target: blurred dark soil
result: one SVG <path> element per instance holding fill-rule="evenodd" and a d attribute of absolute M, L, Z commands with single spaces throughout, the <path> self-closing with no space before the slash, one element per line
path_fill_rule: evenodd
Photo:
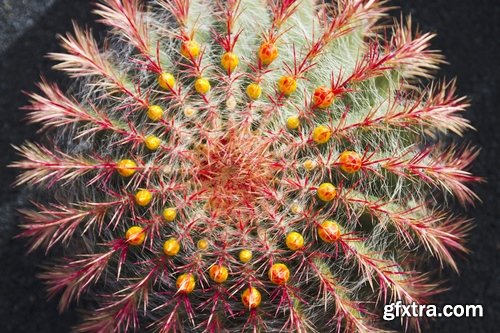
<path fill-rule="evenodd" d="M 424 332 L 447 333 L 500 332 L 500 223 L 500 92 L 500 2 L 496 0 L 415 0 L 411 1 L 393 0 L 389 4 L 401 6 L 405 14 L 411 14 L 422 30 L 439 33 L 432 45 L 443 52 L 450 64 L 443 67 L 439 76 L 449 78 L 458 77 L 459 93 L 470 97 L 472 105 L 466 116 L 478 130 L 466 135 L 474 144 L 482 147 L 482 152 L 473 170 L 475 174 L 488 178 L 486 183 L 476 188 L 483 202 L 465 213 L 474 218 L 476 226 L 471 234 L 468 245 L 472 252 L 465 259 L 459 260 L 460 276 L 447 269 L 440 271 L 436 264 L 433 269 L 445 280 L 450 290 L 437 297 L 437 304 L 483 304 L 485 318 L 441 318 L 430 323 Z M 28 101 L 21 91 L 33 91 L 41 73 L 64 84 L 69 81 L 50 70 L 51 62 L 43 56 L 48 52 L 59 50 L 55 35 L 71 30 L 71 19 L 94 27 L 96 34 L 102 34 L 104 28 L 92 23 L 91 6 L 87 0 L 22 1 L 0 0 L 0 142 L 1 146 L 0 209 L 0 304 L 1 332 L 26 332 L 51 333 L 68 332 L 79 318 L 75 310 L 59 315 L 55 301 L 46 301 L 43 285 L 35 278 L 44 257 L 43 252 L 25 256 L 26 248 L 24 241 L 12 238 L 20 232 L 17 226 L 20 222 L 15 210 L 25 202 L 26 194 L 11 186 L 16 174 L 15 170 L 4 167 L 17 158 L 10 144 L 20 145 L 23 141 L 37 139 L 36 129 L 25 124 L 24 113 L 18 109 Z"/>

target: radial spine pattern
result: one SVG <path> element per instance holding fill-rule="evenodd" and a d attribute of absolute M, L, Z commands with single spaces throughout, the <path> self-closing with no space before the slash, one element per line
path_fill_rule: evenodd
<path fill-rule="evenodd" d="M 449 132 L 460 135 L 472 126 L 461 115 L 468 103 L 455 95 L 454 82 L 434 83 L 423 89 L 418 79 L 430 79 L 443 58 L 430 48 L 431 34 L 413 33 L 410 19 L 388 28 L 379 23 L 387 11 L 380 0 L 337 0 L 327 4 L 310 0 L 152 0 L 103 0 L 95 6 L 101 22 L 110 27 L 110 35 L 100 48 L 89 30 L 75 26 L 74 33 L 59 37 L 65 52 L 49 54 L 58 68 L 77 80 L 68 94 L 42 78 L 39 93 L 30 93 L 29 120 L 50 132 L 51 145 L 28 143 L 17 149 L 24 159 L 12 165 L 24 169 L 17 182 L 39 188 L 46 198 L 23 211 L 26 221 L 22 235 L 31 240 L 31 250 L 42 249 L 50 253 L 64 253 L 41 274 L 51 296 L 60 296 L 60 311 L 79 301 L 86 304 L 87 314 L 76 332 L 119 332 L 140 331 L 167 332 L 374 332 L 384 330 L 377 318 L 383 304 L 396 300 L 421 303 L 441 288 L 419 269 L 419 259 L 431 256 L 457 270 L 452 252 L 466 252 L 463 242 L 471 224 L 447 211 L 447 199 L 454 197 L 464 204 L 477 200 L 468 183 L 479 180 L 466 171 L 478 152 L 469 146 L 446 145 L 439 139 Z M 417 321 L 407 321 L 404 329 L 419 329 Z"/>

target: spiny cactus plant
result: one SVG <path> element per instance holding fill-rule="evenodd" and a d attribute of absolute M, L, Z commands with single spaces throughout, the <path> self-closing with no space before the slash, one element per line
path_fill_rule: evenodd
<path fill-rule="evenodd" d="M 453 252 L 466 252 L 463 243 L 471 223 L 450 213 L 447 202 L 454 197 L 464 204 L 477 200 L 468 183 L 479 180 L 466 170 L 478 153 L 473 147 L 452 144 L 442 139 L 447 132 L 460 135 L 472 126 L 461 115 L 468 103 L 455 95 L 454 82 L 432 83 L 425 88 L 418 80 L 431 78 L 443 58 L 429 47 L 433 34 L 416 34 L 409 19 L 389 27 L 382 22 L 387 10 L 382 0 L 336 0 L 332 3 L 286 0 L 103 0 L 95 6 L 101 22 L 110 27 L 110 34 L 100 48 L 91 31 L 75 26 L 75 33 L 60 37 L 65 53 L 51 53 L 55 67 L 76 80 L 68 93 L 42 78 L 38 93 L 30 93 L 29 120 L 47 130 L 50 145 L 28 143 L 18 148 L 23 160 L 12 164 L 23 170 L 16 185 L 28 184 L 39 191 L 41 199 L 26 211 L 23 235 L 31 240 L 31 250 L 42 249 L 54 255 L 42 277 L 51 296 L 59 295 L 61 312 L 77 301 L 85 302 L 86 316 L 76 332 L 120 332 L 143 331 L 170 332 L 373 332 L 385 330 L 378 318 L 382 304 L 396 300 L 422 303 L 442 288 L 419 265 L 430 256 L 457 270 Z M 404 321 L 404 329 L 419 329 L 418 321 Z"/>

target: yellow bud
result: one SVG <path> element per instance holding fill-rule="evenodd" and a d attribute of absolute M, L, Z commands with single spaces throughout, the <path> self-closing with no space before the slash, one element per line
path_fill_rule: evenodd
<path fill-rule="evenodd" d="M 336 197 L 337 193 L 336 187 L 333 184 L 329 183 L 324 183 L 319 186 L 317 190 L 317 194 L 320 200 L 327 202 L 331 201 Z"/>
<path fill-rule="evenodd" d="M 149 150 L 154 150 L 158 149 L 161 144 L 161 139 L 153 135 L 150 135 L 145 138 L 144 142 L 146 146 Z"/>
<path fill-rule="evenodd" d="M 203 251 L 207 250 L 209 246 L 208 241 L 204 239 L 200 239 L 197 243 L 197 247 L 198 249 Z"/>
<path fill-rule="evenodd" d="M 187 294 L 191 293 L 194 289 L 196 284 L 193 274 L 189 273 L 186 273 L 181 275 L 177 278 L 176 285 L 177 288 L 179 293 L 183 293 Z"/>
<path fill-rule="evenodd" d="M 158 121 L 162 119 L 163 115 L 163 110 L 160 106 L 156 105 L 152 105 L 150 106 L 149 107 L 147 113 L 148 118 L 153 121 Z"/>
<path fill-rule="evenodd" d="M 241 250 L 239 254 L 239 260 L 244 263 L 248 263 L 252 258 L 253 254 L 252 255 L 252 251 L 248 250 Z"/>
<path fill-rule="evenodd" d="M 168 73 L 164 72 L 160 74 L 158 78 L 158 83 L 160 86 L 161 87 L 166 90 L 172 90 L 175 86 L 176 81 L 174 76 L 170 73 Z"/>
<path fill-rule="evenodd" d="M 187 40 L 182 42 L 180 51 L 183 56 L 187 58 L 195 58 L 199 55 L 200 51 L 200 44 L 193 40 Z"/>
<path fill-rule="evenodd" d="M 184 115 L 187 117 L 193 117 L 196 113 L 196 109 L 195 109 L 191 107 L 186 107 L 184 110 Z"/>
<path fill-rule="evenodd" d="M 208 79 L 204 78 L 198 78 L 195 82 L 195 89 L 199 94 L 204 95 L 210 91 L 211 87 L 211 85 Z"/>
<path fill-rule="evenodd" d="M 137 246 L 142 245 L 145 239 L 145 233 L 143 228 L 139 226 L 131 226 L 126 232 L 125 238 L 130 245 Z"/>
<path fill-rule="evenodd" d="M 164 209 L 162 214 L 165 220 L 169 222 L 171 222 L 175 220 L 177 213 L 175 208 L 171 207 Z"/>
<path fill-rule="evenodd" d="M 297 88 L 297 81 L 295 77 L 291 76 L 284 76 L 279 79 L 278 84 L 278 89 L 283 95 L 288 96 L 292 94 Z"/>
<path fill-rule="evenodd" d="M 302 208 L 299 204 L 293 203 L 295 204 L 292 204 L 290 208 L 291 212 L 295 214 L 299 214 L 302 213 Z"/>
<path fill-rule="evenodd" d="M 180 250 L 180 245 L 177 239 L 175 238 L 171 238 L 164 242 L 163 248 L 163 252 L 168 256 L 173 256 L 177 255 Z"/>
<path fill-rule="evenodd" d="M 248 97 L 253 100 L 256 100 L 260 98 L 262 93 L 262 89 L 260 85 L 256 83 L 252 83 L 247 87 L 246 92 Z"/>
<path fill-rule="evenodd" d="M 231 52 L 227 52 L 222 56 L 221 60 L 221 64 L 223 68 L 227 71 L 231 72 L 237 67 L 239 63 L 239 59 L 237 55 L 235 53 Z"/>
<path fill-rule="evenodd" d="M 293 130 L 297 129 L 300 125 L 300 120 L 298 116 L 291 116 L 287 118 L 287 127 L 289 130 Z"/>
<path fill-rule="evenodd" d="M 296 232 L 290 232 L 286 237 L 286 244 L 289 249 L 293 251 L 294 251 L 298 250 L 304 246 L 304 239 L 302 235 L 300 233 Z"/>
<path fill-rule="evenodd" d="M 138 206 L 146 206 L 151 202 L 152 198 L 152 194 L 150 191 L 146 190 L 139 190 L 135 195 L 135 200 Z"/>
<path fill-rule="evenodd" d="M 324 125 L 320 125 L 313 130 L 312 137 L 313 141 L 318 144 L 322 144 L 328 142 L 331 137 L 332 132 L 331 131 L 328 127 Z"/>
<path fill-rule="evenodd" d="M 317 162 L 309 159 L 310 160 L 306 160 L 303 164 L 304 169 L 307 171 L 312 171 L 317 166 Z"/>
<path fill-rule="evenodd" d="M 134 161 L 128 159 L 124 159 L 124 160 L 119 161 L 116 166 L 116 169 L 119 174 L 124 177 L 129 177 L 133 175 L 136 171 L 137 165 Z"/>

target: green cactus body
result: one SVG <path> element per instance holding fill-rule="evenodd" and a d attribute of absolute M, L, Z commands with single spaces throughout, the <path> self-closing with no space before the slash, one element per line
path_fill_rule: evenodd
<path fill-rule="evenodd" d="M 455 197 L 464 204 L 476 200 L 467 183 L 479 180 L 466 171 L 477 151 L 470 147 L 446 146 L 438 139 L 450 131 L 459 135 L 472 126 L 460 115 L 468 104 L 455 94 L 454 83 L 438 83 L 422 89 L 417 80 L 430 77 L 443 58 L 429 48 L 430 34 L 413 34 L 410 20 L 384 32 L 378 24 L 385 11 L 381 1 L 336 0 L 327 5 L 311 0 L 239 0 L 219 1 L 193 0 L 106 0 L 98 4 L 96 12 L 111 29 L 105 48 L 98 47 L 90 32 L 75 26 L 75 33 L 60 38 L 66 53 L 51 53 L 56 69 L 64 71 L 79 83 L 67 94 L 46 80 L 39 83 L 40 93 L 31 93 L 30 120 L 49 130 L 55 144 L 49 147 L 30 143 L 18 148 L 23 159 L 13 165 L 24 170 L 17 181 L 47 192 L 51 198 L 23 211 L 26 218 L 23 235 L 32 240 L 31 250 L 61 248 L 65 258 L 55 259 L 42 276 L 51 295 L 61 295 L 60 310 L 81 299 L 95 307 L 75 330 L 79 332 L 157 331 L 162 332 L 336 332 L 382 332 L 383 326 L 376 318 L 382 305 L 393 300 L 423 303 L 440 288 L 418 269 L 418 258 L 432 256 L 456 269 L 452 252 L 466 252 L 463 242 L 470 223 L 447 212 L 445 201 L 437 202 L 434 198 Z M 418 330 L 418 322 L 409 323 Z"/>

